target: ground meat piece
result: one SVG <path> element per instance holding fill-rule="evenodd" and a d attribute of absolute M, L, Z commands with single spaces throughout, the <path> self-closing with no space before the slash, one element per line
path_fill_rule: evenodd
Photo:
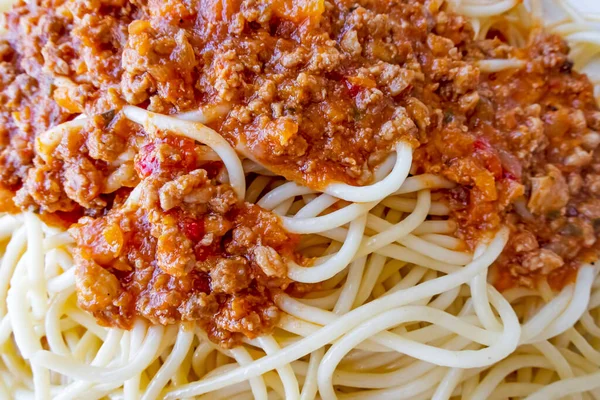
<path fill-rule="evenodd" d="M 261 245 L 259 245 L 252 248 L 251 252 L 255 262 L 261 269 L 264 274 L 270 277 L 274 277 L 285 278 L 287 275 L 287 267 L 277 252 L 272 247 Z"/>
<path fill-rule="evenodd" d="M 544 125 L 541 119 L 537 117 L 530 116 L 512 132 L 510 134 L 514 144 L 515 148 L 518 148 L 516 154 L 519 158 L 524 159 L 531 156 L 532 153 L 544 149 L 547 145 L 548 140 L 544 134 Z"/>
<path fill-rule="evenodd" d="M 33 160 L 33 151 L 31 143 L 26 140 L 26 138 L 19 136 L 13 136 L 8 144 L 0 153 L 0 162 L 4 168 L 0 169 L 0 177 L 8 188 L 14 188 L 18 186 L 18 183 L 26 178 L 29 169 Z M 3 130 L 2 126 L 0 126 L 0 132 Z M 1 121 L 7 124 L 9 122 Z"/>
<path fill-rule="evenodd" d="M 329 46 L 316 46 L 313 50 L 311 57 L 308 63 L 308 69 L 312 71 L 319 72 L 329 72 L 336 68 L 340 63 L 343 57 L 340 53 L 335 47 Z"/>
<path fill-rule="evenodd" d="M 232 227 L 232 223 L 221 214 L 208 214 L 204 220 L 204 229 L 209 232 L 220 237 L 225 235 Z"/>
<path fill-rule="evenodd" d="M 591 173 L 586 175 L 585 180 L 585 188 L 589 193 L 594 195 L 596 196 L 600 196 L 600 174 L 593 174 Z"/>
<path fill-rule="evenodd" d="M 273 80 L 266 80 L 262 85 L 257 93 L 260 98 L 263 102 L 271 102 L 275 99 L 277 90 L 275 81 Z"/>
<path fill-rule="evenodd" d="M 178 315 L 178 307 L 183 301 L 182 295 L 177 291 L 171 290 L 166 286 L 173 280 L 166 274 L 157 274 L 150 286 L 148 291 L 141 294 L 137 300 L 136 306 L 136 310 L 139 314 L 147 319 L 152 323 L 166 325 L 173 324 L 180 320 L 180 315 Z"/>
<path fill-rule="evenodd" d="M 247 261 L 241 257 L 236 257 L 228 259 L 224 258 L 219 259 L 216 264 L 210 272 L 211 282 L 211 287 L 213 291 L 231 294 L 234 294 L 245 289 L 250 285 L 252 278 L 249 272 Z"/>
<path fill-rule="evenodd" d="M 574 111 L 570 113 L 569 118 L 570 116 L 570 124 L 573 131 L 579 133 L 585 130 L 587 127 L 585 116 L 582 110 L 574 110 Z"/>
<path fill-rule="evenodd" d="M 567 156 L 564 160 L 564 164 L 569 166 L 580 167 L 584 167 L 588 165 L 592 162 L 593 158 L 591 153 L 585 151 L 580 147 L 575 147 L 570 155 Z"/>
<path fill-rule="evenodd" d="M 192 270 L 195 264 L 196 260 L 194 253 L 192 242 L 176 227 L 165 225 L 162 233 L 158 239 L 156 253 L 157 265 L 167 274 L 175 276 L 183 276 Z"/>
<path fill-rule="evenodd" d="M 569 192 L 571 196 L 577 195 L 579 193 L 583 186 L 584 182 L 580 174 L 575 173 L 571 173 L 568 177 L 568 182 Z"/>
<path fill-rule="evenodd" d="M 528 204 L 529 210 L 535 214 L 539 214 L 544 215 L 552 211 L 560 210 L 569 202 L 569 189 L 567 183 L 560 170 L 551 164 L 546 167 L 547 175 L 540 177 L 531 178 L 531 195 Z"/>
<path fill-rule="evenodd" d="M 379 76 L 378 84 L 386 89 L 390 95 L 395 96 L 401 93 L 410 86 L 415 78 L 415 72 L 398 66 L 386 63 L 383 63 L 383 68 Z"/>
<path fill-rule="evenodd" d="M 589 131 L 589 132 L 582 136 L 582 146 L 587 150 L 595 150 L 600 144 L 600 133 L 599 133 L 595 131 Z"/>
<path fill-rule="evenodd" d="M 358 38 L 358 33 L 354 30 L 348 30 L 343 36 L 340 45 L 344 51 L 348 53 L 352 56 L 357 56 L 361 54 L 362 50 L 362 46 Z"/>
<path fill-rule="evenodd" d="M 524 268 L 531 272 L 541 271 L 542 274 L 546 275 L 565 264 L 562 258 L 552 251 L 547 249 L 538 249 L 528 253 L 524 256 L 522 264 Z"/>
<path fill-rule="evenodd" d="M 233 205 L 235 205 L 239 201 L 232 188 L 228 186 L 221 185 L 215 188 L 214 196 L 210 199 L 208 203 L 211 210 L 218 213 L 223 214 L 229 211 Z"/>
<path fill-rule="evenodd" d="M 190 44 L 188 35 L 185 30 L 165 25 L 154 27 L 149 21 L 137 20 L 130 24 L 128 28 L 129 34 L 127 44 L 123 52 L 122 66 L 126 71 L 121 81 L 127 101 L 133 104 L 137 104 L 149 98 L 154 92 L 158 91 L 164 101 L 174 104 L 180 107 L 187 108 L 193 96 L 193 89 L 194 77 L 193 70 L 197 63 L 194 50 Z"/>
<path fill-rule="evenodd" d="M 364 111 L 368 109 L 370 105 L 376 104 L 384 98 L 384 95 L 382 91 L 376 88 L 367 88 L 360 91 L 355 98 L 356 106 L 359 110 Z"/>
<path fill-rule="evenodd" d="M 479 78 L 479 70 L 471 65 L 465 64 L 452 70 L 451 74 L 453 82 L 453 92 L 460 95 L 465 94 L 470 91 L 476 88 Z"/>
<path fill-rule="evenodd" d="M 559 68 L 567 62 L 568 45 L 560 36 L 540 35 L 532 39 L 531 48 L 531 54 L 534 59 L 545 67 L 550 69 Z"/>
<path fill-rule="evenodd" d="M 194 203 L 206 203 L 212 198 L 212 186 L 206 185 L 207 181 L 207 175 L 205 170 L 200 169 L 193 171 L 189 174 L 179 176 L 175 180 L 165 183 L 159 190 L 160 205 L 163 210 L 167 211 L 181 204 L 186 198 Z"/>
<path fill-rule="evenodd" d="M 253 246 L 256 241 L 259 235 L 249 227 L 243 226 L 239 226 L 234 228 L 232 232 L 232 237 L 231 241 L 227 245 L 227 251 L 233 254 L 240 254 L 244 252 L 248 249 Z"/>
<path fill-rule="evenodd" d="M 403 107 L 397 107 L 394 113 L 393 119 L 387 122 L 383 125 L 379 134 L 383 139 L 388 140 L 395 137 L 398 138 L 411 135 L 417 133 L 417 128 L 415 124 L 409 116 L 405 108 Z"/>
<path fill-rule="evenodd" d="M 36 167 L 29 169 L 24 185 L 17 193 L 15 197 L 15 203 L 20 207 L 26 209 L 38 209 L 42 212 L 71 211 L 77 206 L 66 194 L 63 190 L 59 170 L 54 169 L 47 165 L 41 165 Z"/>
<path fill-rule="evenodd" d="M 194 293 L 187 298 L 177 309 L 181 316 L 182 320 L 187 321 L 194 321 L 211 318 L 218 311 L 218 303 L 214 300 L 214 296 L 201 292 L 199 293 Z"/>
<path fill-rule="evenodd" d="M 294 51 L 287 53 L 283 54 L 279 60 L 282 66 L 289 68 L 293 68 L 298 66 L 306 61 L 308 55 L 303 47 L 297 47 Z"/>
<path fill-rule="evenodd" d="M 249 1 L 244 1 L 241 6 L 243 15 L 245 19 L 249 22 L 255 22 L 259 23 L 263 25 L 268 23 L 272 17 L 273 10 L 272 7 L 265 7 L 264 4 L 259 1 L 255 0 L 251 0 Z"/>
<path fill-rule="evenodd" d="M 447 55 L 454 46 L 454 44 L 451 40 L 444 37 L 433 34 L 429 34 L 427 37 L 427 44 L 434 54 L 438 56 Z"/>
<path fill-rule="evenodd" d="M 122 77 L 121 84 L 123 94 L 127 102 L 131 104 L 139 104 L 148 99 L 150 93 L 155 91 L 155 85 L 148 73 L 143 73 L 139 75 L 136 75 L 129 72 L 125 72 Z"/>
<path fill-rule="evenodd" d="M 584 247 L 589 247 L 593 245 L 596 241 L 596 237 L 593 226 L 589 221 L 584 218 L 572 217 L 568 218 L 566 224 L 560 228 L 559 233 L 565 236 L 570 236 L 577 239 L 582 239 L 581 245 Z"/>
<path fill-rule="evenodd" d="M 475 91 L 462 95 L 459 99 L 459 106 L 462 112 L 469 113 L 473 111 L 479 102 L 480 98 L 479 93 Z"/>
<path fill-rule="evenodd" d="M 126 143 L 124 139 L 114 131 L 102 125 L 96 125 L 91 129 L 89 129 L 85 143 L 90 157 L 96 160 L 101 160 L 111 164 L 115 159 L 126 150 Z"/>
<path fill-rule="evenodd" d="M 217 53 L 212 64 L 213 71 L 210 75 L 216 77 L 215 80 L 214 87 L 218 92 L 219 97 L 225 101 L 231 101 L 238 97 L 240 90 L 243 86 L 243 76 L 242 74 L 245 69 L 244 65 L 238 58 L 234 50 L 227 50 L 224 47 L 224 50 Z"/>
<path fill-rule="evenodd" d="M 252 338 L 260 334 L 261 330 L 274 325 L 279 317 L 279 310 L 273 304 L 265 303 L 264 296 L 248 294 L 246 295 L 237 295 L 230 298 L 220 309 L 214 320 L 216 327 L 221 330 L 225 330 L 231 332 L 244 332 L 245 335 Z"/>
<path fill-rule="evenodd" d="M 76 271 L 76 282 L 78 303 L 82 308 L 92 312 L 99 311 L 103 311 L 113 303 L 121 292 L 121 287 L 118 279 L 111 273 L 94 262 L 90 261 L 80 261 Z"/>
<path fill-rule="evenodd" d="M 102 191 L 104 183 L 104 176 L 88 159 L 83 157 L 73 162 L 69 162 L 65 164 L 63 168 L 64 184 L 64 191 L 68 197 L 86 208 L 101 208 L 106 206 L 106 202 L 98 198 L 99 195 Z"/>
<path fill-rule="evenodd" d="M 590 199 L 578 205 L 577 210 L 591 220 L 595 220 L 600 219 L 600 199 Z"/>
<path fill-rule="evenodd" d="M 535 236 L 532 232 L 524 230 L 518 233 L 511 238 L 514 243 L 514 247 L 515 251 L 520 252 L 529 252 L 534 250 L 538 248 L 539 246 Z"/>
<path fill-rule="evenodd" d="M 417 125 L 420 131 L 423 132 L 428 128 L 431 123 L 430 113 L 428 107 L 418 99 L 412 97 L 407 100 L 407 105 L 406 109 L 411 118 Z"/>

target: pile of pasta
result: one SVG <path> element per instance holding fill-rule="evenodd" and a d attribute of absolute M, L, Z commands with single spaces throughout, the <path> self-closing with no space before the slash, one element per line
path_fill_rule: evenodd
<path fill-rule="evenodd" d="M 457 228 L 446 205 L 437 198 L 436 189 L 452 187 L 452 183 L 433 175 L 409 176 L 412 156 L 409 145 L 399 144 L 395 152 L 376 172 L 377 183 L 359 188 L 334 183 L 321 193 L 280 178 L 248 159 L 242 159 L 218 134 L 202 125 L 203 115 L 185 119 L 154 114 L 130 105 L 123 110 L 128 118 L 149 128 L 186 136 L 206 145 L 225 163 L 231 184 L 240 196 L 278 214 L 287 230 L 301 235 L 300 253 L 317 259 L 311 268 L 289 263 L 289 277 L 297 282 L 320 283 L 319 289 L 299 299 L 283 294 L 275 300 L 283 315 L 272 335 L 245 340 L 244 345 L 226 350 L 209 341 L 204 331 L 192 324 L 153 326 L 139 319 L 130 331 L 99 326 L 93 317 L 77 308 L 72 239 L 66 231 L 47 225 L 32 213 L 0 216 L 1 263 L 0 271 L 0 398 L 73 399 L 195 399 L 314 399 L 501 399 L 519 397 L 538 400 L 567 397 L 574 399 L 600 399 L 600 279 L 598 266 L 582 265 L 574 283 L 555 293 L 545 281 L 533 289 L 516 288 L 500 293 L 487 281 L 488 270 L 509 240 L 507 228 L 481 242 L 473 253 L 465 251 L 466 245 L 453 235 Z M 524 44 L 528 33 L 544 16 L 540 3 L 522 4 L 517 0 L 463 1 L 453 4 L 459 12 L 473 19 L 476 35 L 483 37 L 490 28 L 502 30 L 514 45 Z M 600 16 L 579 14 L 567 1 L 558 2 L 567 17 L 546 27 L 571 42 L 576 67 L 584 69 L 600 52 L 600 31 L 595 24 Z M 510 63 L 481 65 L 489 69 L 519 67 Z M 46 138 L 60 133 L 64 126 L 53 130 Z M 591 78 L 600 85 L 600 75 Z M 135 190 L 129 200 L 136 201 Z"/>

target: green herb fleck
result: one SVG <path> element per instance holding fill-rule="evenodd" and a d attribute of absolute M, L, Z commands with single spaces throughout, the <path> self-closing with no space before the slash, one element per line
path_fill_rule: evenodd
<path fill-rule="evenodd" d="M 573 224 L 568 224 L 566 225 L 560 229 L 560 233 L 567 236 L 575 236 L 577 237 L 582 236 L 583 232 L 581 228 Z"/>
<path fill-rule="evenodd" d="M 448 124 L 448 123 L 452 122 L 454 117 L 454 113 L 450 110 L 446 110 L 444 113 L 444 123 Z"/>

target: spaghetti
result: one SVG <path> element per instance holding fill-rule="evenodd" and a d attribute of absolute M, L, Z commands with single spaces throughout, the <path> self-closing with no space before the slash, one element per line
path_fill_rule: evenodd
<path fill-rule="evenodd" d="M 69 233 L 28 212 L 0 216 L 0 238 L 4 243 L 0 273 L 0 398 L 104 399 L 271 398 L 302 399 L 486 399 L 523 397 L 531 400 L 555 398 L 592 399 L 600 397 L 600 276 L 594 263 L 582 263 L 573 281 L 556 291 L 545 278 L 530 287 L 513 286 L 501 293 L 489 282 L 492 265 L 501 257 L 509 241 L 510 230 L 503 226 L 492 235 L 480 237 L 472 253 L 464 241 L 454 235 L 459 224 L 449 217 L 453 211 L 438 192 L 455 188 L 457 184 L 434 173 L 411 174 L 413 151 L 409 141 L 398 141 L 392 153 L 373 172 L 375 183 L 363 187 L 338 181 L 319 189 L 281 178 L 244 146 L 236 149 L 216 131 L 207 126 L 222 111 L 167 116 L 127 104 L 122 110 L 129 123 L 141 125 L 147 133 L 166 132 L 202 144 L 202 162 L 223 161 L 226 179 L 237 196 L 278 215 L 285 230 L 301 237 L 297 251 L 315 260 L 309 268 L 293 258 L 286 259 L 286 278 L 297 283 L 318 284 L 301 297 L 281 290 L 272 298 L 282 314 L 271 335 L 244 337 L 242 345 L 226 349 L 211 341 L 206 331 L 190 321 L 163 326 L 138 317 L 130 330 L 104 327 L 77 305 L 75 241 Z M 472 19 L 476 35 L 484 39 L 492 29 L 503 33 L 511 45 L 524 45 L 525 32 L 533 28 L 530 16 L 542 17 L 540 4 L 533 1 L 529 8 L 515 0 L 481 2 L 464 0 L 453 5 L 458 12 Z M 576 68 L 583 68 L 600 50 L 600 32 L 568 2 L 559 2 L 569 18 L 547 27 L 573 43 Z M 38 154 L 52 158 L 62 137 L 83 127 L 86 121 L 78 118 L 49 129 L 36 140 Z M 483 74 L 527 67 L 525 62 L 515 59 L 490 59 L 477 62 Z M 144 202 L 145 177 L 129 194 L 122 207 L 133 210 Z M 114 188 L 122 188 L 130 177 L 120 177 Z M 128 163 L 127 153 L 118 162 Z"/>

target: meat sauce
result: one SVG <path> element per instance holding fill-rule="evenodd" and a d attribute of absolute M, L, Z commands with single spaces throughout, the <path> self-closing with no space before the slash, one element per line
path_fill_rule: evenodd
<path fill-rule="evenodd" d="M 600 115 L 589 79 L 572 70 L 567 45 L 558 37 L 534 31 L 525 49 L 510 47 L 500 32 L 477 41 L 467 20 L 436 1 L 335 0 L 219 1 L 39 0 L 19 3 L 5 15 L 7 32 L 0 40 L 0 198 L 3 210 L 26 209 L 70 221 L 82 217 L 70 230 L 78 243 L 78 294 L 81 305 L 104 324 L 128 327 L 138 314 L 158 324 L 197 319 L 216 341 L 232 346 L 243 335 L 251 337 L 271 329 L 279 313 L 272 300 L 278 291 L 290 290 L 284 261 L 293 257 L 296 237 L 285 232 L 273 214 L 235 198 L 230 187 L 219 178 L 222 163 L 202 161 L 203 146 L 161 131 L 156 138 L 124 118 L 119 108 L 130 103 L 165 115 L 196 110 L 215 110 L 209 123 L 239 151 L 286 178 L 320 190 L 333 181 L 365 186 L 373 180 L 374 168 L 389 156 L 398 140 L 410 143 L 414 149 L 412 173 L 437 173 L 457 183 L 456 188 L 441 192 L 460 228 L 457 233 L 471 246 L 503 225 L 511 227 L 510 243 L 492 269 L 491 279 L 500 290 L 516 285 L 533 286 L 538 278 L 547 278 L 556 289 L 569 282 L 580 263 L 597 259 L 600 224 Z M 92 117 L 39 154 L 35 141 L 47 129 L 83 113 Z M 521 59 L 523 66 L 489 74 L 477 66 L 480 60 Z M 137 201 L 127 201 L 133 187 L 145 188 Z"/>
<path fill-rule="evenodd" d="M 255 337 L 273 328 L 279 317 L 279 311 L 273 302 L 273 296 L 289 287 L 291 282 L 287 277 L 286 260 L 293 259 L 298 237 L 286 232 L 275 215 L 255 205 L 240 201 L 228 184 L 219 183 L 216 174 L 224 165 L 208 165 L 208 170 L 190 167 L 194 162 L 193 142 L 168 137 L 163 140 L 144 145 L 136 158 L 136 169 L 142 179 L 139 184 L 140 198 L 131 203 L 132 194 L 117 192 L 111 209 L 105 215 L 96 218 L 84 217 L 69 229 L 77 244 L 75 258 L 78 268 L 76 272 L 79 306 L 92 313 L 102 325 L 130 328 L 136 315 L 158 324 L 170 324 L 180 321 L 195 321 L 205 328 L 211 339 L 225 346 L 233 346 L 243 337 Z M 181 167 L 188 164 L 190 172 L 186 173 Z M 171 163 L 177 159 L 177 168 Z"/>
<path fill-rule="evenodd" d="M 498 288 L 505 289 L 514 285 L 533 286 L 537 278 L 546 277 L 557 290 L 573 279 L 577 265 L 597 260 L 600 209 L 599 172 L 600 115 L 591 84 L 585 76 L 573 71 L 566 44 L 557 36 L 545 36 L 541 33 L 533 37 L 525 49 L 510 49 L 511 56 L 527 62 L 524 68 L 481 75 L 478 89 L 479 104 L 464 123 L 474 138 L 470 152 L 487 169 L 486 180 L 474 180 L 474 187 L 467 194 L 461 186 L 450 192 L 451 204 L 464 236 L 473 241 L 478 237 L 475 227 L 484 230 L 504 224 L 511 228 L 512 234 L 508 245 L 492 270 L 492 278 Z M 474 57 L 482 53 L 498 58 L 498 40 L 487 40 L 469 45 L 468 50 Z M 452 160 L 449 168 L 464 168 L 460 161 Z M 445 176 L 456 181 L 458 176 L 453 171 Z"/>

